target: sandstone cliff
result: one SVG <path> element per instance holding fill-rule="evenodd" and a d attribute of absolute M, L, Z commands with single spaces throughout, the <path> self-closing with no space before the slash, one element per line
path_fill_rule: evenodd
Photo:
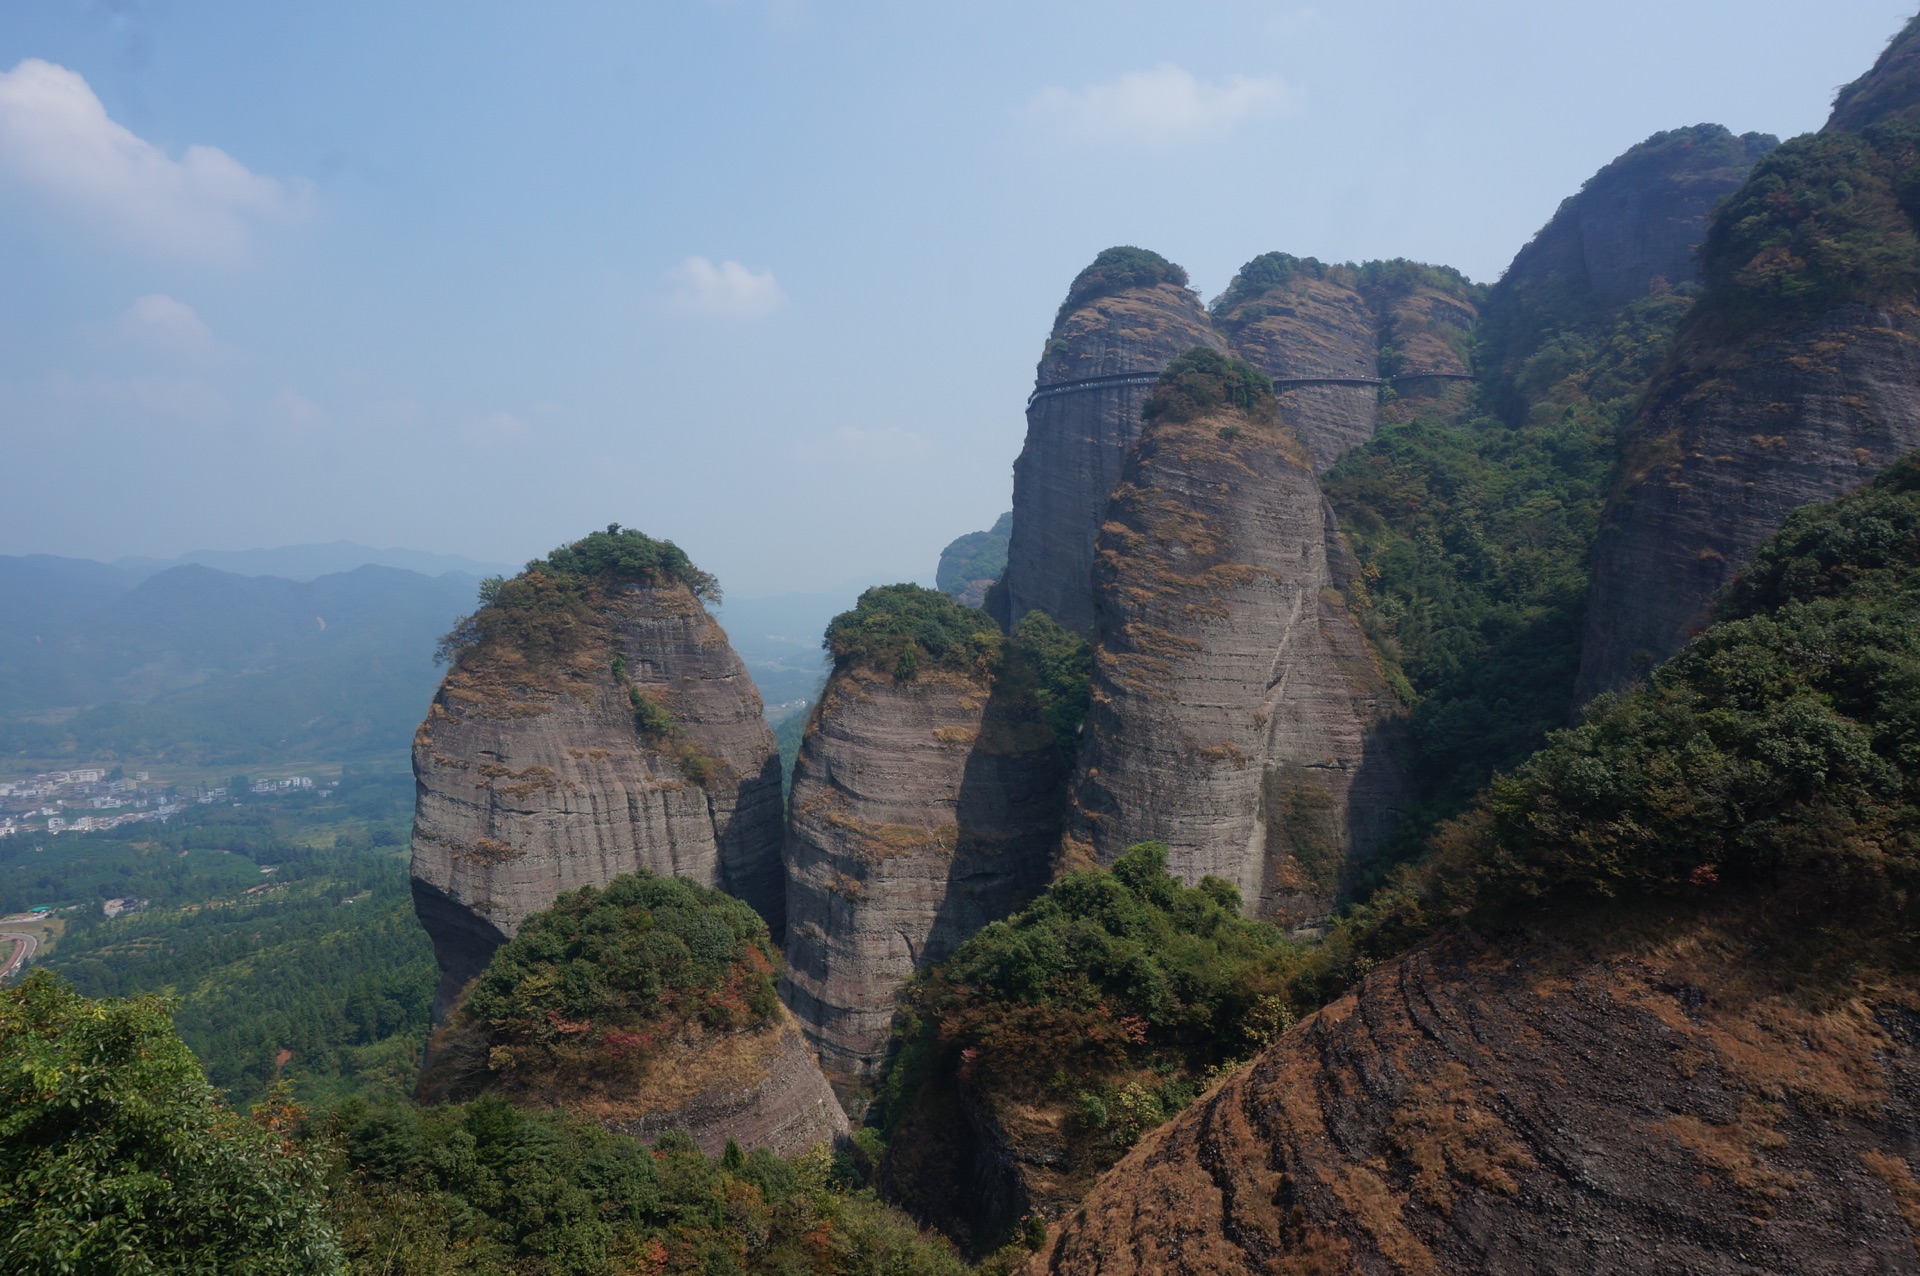
<path fill-rule="evenodd" d="M 1296 924 L 1326 913 L 1355 865 L 1372 853 L 1395 819 L 1399 780 L 1381 735 L 1393 702 L 1360 632 L 1346 611 L 1328 563 L 1329 520 L 1305 451 L 1281 419 L 1257 370 L 1206 351 L 1195 351 L 1170 367 L 1148 410 L 1150 419 L 1113 494 L 1098 542 L 1095 683 L 1075 787 L 1074 838 L 1100 862 L 1111 862 L 1136 841 L 1160 840 L 1171 847 L 1170 871 L 1192 884 L 1208 874 L 1230 881 L 1257 912 Z"/>
<path fill-rule="evenodd" d="M 828 631 L 837 664 L 806 731 L 794 772 L 787 843 L 788 974 L 783 992 L 836 1086 L 852 1105 L 886 1060 L 898 992 L 916 971 L 942 959 L 988 922 L 1014 912 L 1045 885 L 1063 817 L 1066 752 L 1040 713 L 1031 680 L 985 614 L 911 585 L 871 591 Z"/>
<path fill-rule="evenodd" d="M 1774 137 L 1758 134 L 1735 135 L 1720 125 L 1704 124 L 1655 134 L 1606 165 L 1562 203 L 1552 219 L 1521 250 L 1488 295 L 1480 333 L 1489 372 L 1511 379 L 1527 358 L 1556 336 L 1599 326 L 1617 309 L 1662 287 L 1684 288 L 1700 282 L 1696 251 L 1706 235 L 1709 215 L 1718 201 L 1740 188 L 1754 164 L 1778 145 Z"/>
<path fill-rule="evenodd" d="M 1626 456 L 1596 547 L 1576 703 L 1642 678 L 1703 623 L 1711 600 L 1794 507 L 1851 489 L 1920 440 L 1920 312 L 1914 305 L 1920 244 L 1901 194 L 1920 168 L 1902 137 L 1883 134 L 1868 121 L 1863 136 L 1837 131 L 1794 139 L 1771 153 L 1717 215 L 1701 253 L 1706 290 L 1688 317 L 1669 362 L 1628 431 Z M 1882 99 L 1867 82 L 1840 117 L 1865 120 L 1863 103 Z M 1882 65 L 1904 66 L 1898 43 Z"/>
<path fill-rule="evenodd" d="M 1025 444 L 1014 468 L 1014 512 L 1003 597 L 990 605 L 1006 627 L 1036 608 L 1079 633 L 1091 633 L 1093 618 L 1090 577 L 1094 536 L 1127 450 L 1140 431 L 1140 411 L 1151 388 L 1150 377 L 1178 355 L 1195 346 L 1223 347 L 1197 297 L 1187 289 L 1184 270 L 1138 248 L 1107 249 L 1076 279 L 1051 332 L 1038 367 Z"/>
<path fill-rule="evenodd" d="M 1803 993 L 1793 970 L 1734 920 L 1691 922 L 1656 940 L 1604 935 L 1598 926 L 1509 952 L 1465 940 L 1441 941 L 1375 973 L 1137 1148 L 1088 1198 L 1033 1268 L 1063 1274 L 1270 1272 L 1311 1273 L 1919 1271 L 1920 1180 L 1909 1133 L 1920 1119 L 1920 984 L 1910 978 L 1849 980 L 1842 988 Z"/>
<path fill-rule="evenodd" d="M 510 583 L 473 618 L 473 641 L 459 653 L 415 738 L 413 757 L 417 791 L 412 870 L 416 909 L 434 944 L 442 976 L 435 1017 L 443 1022 L 457 996 L 528 913 L 546 907 L 560 892 L 642 868 L 724 889 L 751 904 L 779 935 L 783 925 L 784 889 L 780 868 L 781 790 L 777 750 L 750 677 L 687 581 L 662 574 L 651 580 L 573 573 L 538 565 Z"/>

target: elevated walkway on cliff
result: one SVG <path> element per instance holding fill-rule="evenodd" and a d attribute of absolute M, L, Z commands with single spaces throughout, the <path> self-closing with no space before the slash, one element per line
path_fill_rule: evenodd
<path fill-rule="evenodd" d="M 1391 377 L 1317 376 L 1273 378 L 1276 391 L 1312 386 L 1378 387 L 1407 381 L 1429 380 L 1472 381 L 1478 379 L 1470 373 L 1423 369 L 1398 373 Z M 1161 375 L 1156 371 L 1135 371 L 1066 381 L 1036 388 L 1028 398 L 1028 408 L 1043 400 L 1064 395 L 1123 387 L 1152 385 Z"/>

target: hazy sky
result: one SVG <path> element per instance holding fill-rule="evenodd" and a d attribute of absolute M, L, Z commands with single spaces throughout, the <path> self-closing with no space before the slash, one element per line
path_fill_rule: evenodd
<path fill-rule="evenodd" d="M 1867 68 L 1915 0 L 1481 0 L 924 4 L 813 0 L 638 0 L 601 4 L 14 0 L 0 19 L 0 551 L 104 557 L 342 539 L 517 561 L 613 520 L 675 539 L 737 594 L 824 588 L 855 578 L 930 578 L 939 547 L 1006 509 L 1035 358 L 1067 282 L 1102 246 L 1136 242 L 1182 262 L 1210 298 L 1246 258 L 1273 249 L 1330 259 L 1422 257 L 1488 280 L 1591 172 L 1652 131 L 1704 121 L 1787 136 L 1819 127 L 1834 89 Z"/>

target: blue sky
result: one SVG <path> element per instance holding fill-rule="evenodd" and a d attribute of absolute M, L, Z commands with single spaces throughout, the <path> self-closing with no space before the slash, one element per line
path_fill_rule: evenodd
<path fill-rule="evenodd" d="M 1034 361 L 1064 287 L 1100 247 L 1129 241 L 1166 253 L 1211 297 L 1244 259 L 1273 248 L 1328 259 L 1421 257 L 1489 280 L 1588 174 L 1652 131 L 1704 121 L 1787 136 L 1819 127 L 1834 89 L 1867 67 L 1914 1 L 1632 0 L 1595 4 L 1362 0 L 1309 6 L 1216 0 L 945 5 L 818 0 L 659 0 L 646 4 L 38 2 L 0 7 L 0 551 L 104 557 L 344 539 L 517 561 L 613 520 L 673 538 L 740 595 L 930 575 L 940 546 L 1006 509 Z"/>

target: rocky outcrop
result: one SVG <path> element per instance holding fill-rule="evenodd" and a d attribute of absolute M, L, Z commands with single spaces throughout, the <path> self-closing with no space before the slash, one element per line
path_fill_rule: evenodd
<path fill-rule="evenodd" d="M 1005 571 L 1013 516 L 1009 510 L 998 518 L 990 529 L 965 534 L 950 542 L 941 553 L 936 570 L 936 587 L 968 607 L 983 607 L 988 591 Z"/>
<path fill-rule="evenodd" d="M 915 972 L 943 959 L 984 925 L 1017 910 L 1045 886 L 1063 819 L 1066 763 L 1058 742 L 1038 713 L 1031 689 L 1014 676 L 995 677 L 997 635 L 983 634 L 985 654 L 946 666 L 930 659 L 908 678 L 849 659 L 840 659 L 809 725 L 794 770 L 787 843 L 788 921 L 786 997 L 839 1093 L 853 1106 L 886 1059 L 898 993 Z"/>
<path fill-rule="evenodd" d="M 1196 296 L 1187 288 L 1185 271 L 1138 249 L 1108 249 L 1076 280 L 1050 334 L 1037 370 L 1035 394 L 1029 405 L 1027 439 L 1014 468 L 1014 512 L 1002 600 L 995 614 L 1007 627 L 1035 608 L 1076 632 L 1090 633 L 1094 622 L 1090 578 L 1094 536 L 1127 451 L 1140 431 L 1140 412 L 1152 387 L 1136 374 L 1155 374 L 1175 357 L 1196 346 L 1224 347 Z"/>
<path fill-rule="evenodd" d="M 1299 378 L 1376 379 L 1379 375 L 1379 323 L 1350 269 L 1271 252 L 1246 264 L 1214 308 L 1214 321 L 1229 337 L 1233 353 L 1281 382 Z M 1372 438 L 1378 422 L 1380 393 L 1374 385 L 1288 385 L 1275 386 L 1282 417 L 1308 446 L 1315 472 L 1325 472 L 1342 453 Z"/>
<path fill-rule="evenodd" d="M 1920 442 L 1920 309 L 1847 308 L 1830 313 L 1808 327 L 1744 353 L 1738 365 L 1677 378 L 1664 387 L 1643 414 L 1623 482 L 1598 541 L 1577 692 L 1579 703 L 1642 679 L 1706 623 L 1712 600 L 1795 508 L 1848 491 Z"/>
<path fill-rule="evenodd" d="M 1857 132 L 1883 120 L 1909 122 L 1920 109 L 1920 16 L 1910 21 L 1895 35 L 1872 68 L 1864 75 L 1838 92 L 1826 129 Z"/>
<path fill-rule="evenodd" d="M 781 784 L 776 746 L 751 679 L 703 604 L 684 583 L 595 582 L 561 582 L 576 594 L 560 641 L 538 626 L 506 627 L 458 655 L 414 740 L 416 800 L 412 870 L 416 911 L 434 943 L 441 974 L 435 1020 L 444 1022 L 459 994 L 526 915 L 548 906 L 559 893 L 641 868 L 723 889 L 754 906 L 778 937 L 783 928 L 784 886 L 780 868 Z M 642 704 L 652 716 L 652 730 L 640 726 Z"/>
<path fill-rule="evenodd" d="M 607 1127 L 651 1143 L 673 1128 L 687 1132 L 709 1158 L 720 1156 L 730 1138 L 747 1151 L 764 1146 L 783 1157 L 848 1134 L 848 1121 L 792 1017 L 782 1008 L 773 1022 L 752 1031 L 724 1037 L 706 1036 L 689 1040 L 652 1070 L 648 1086 L 601 1112 L 587 1104 L 587 1114 L 598 1116 Z"/>
<path fill-rule="evenodd" d="M 1683 922 L 1655 941 L 1621 938 L 1603 925 L 1507 948 L 1446 938 L 1375 972 L 1354 992 L 1297 1026 L 1255 1061 L 1135 1149 L 1090 1195 L 1031 1267 L 1063 1276 L 1197 1273 L 1758 1272 L 1920 1271 L 1920 1166 L 1911 1135 L 1920 1119 L 1920 988 L 1911 977 L 1857 976 L 1818 990 L 1792 960 L 1754 939 L 1750 917 Z"/>
<path fill-rule="evenodd" d="M 1095 682 L 1075 787 L 1072 853 L 1109 863 L 1139 841 L 1162 840 L 1170 846 L 1169 870 L 1192 884 L 1208 874 L 1232 882 L 1259 913 L 1297 924 L 1326 913 L 1357 863 L 1373 853 L 1395 819 L 1400 783 L 1383 738 L 1394 701 L 1338 590 L 1328 559 L 1329 518 L 1301 442 L 1276 419 L 1274 403 L 1248 366 L 1196 351 L 1170 369 L 1111 501 L 1098 541 Z"/>

